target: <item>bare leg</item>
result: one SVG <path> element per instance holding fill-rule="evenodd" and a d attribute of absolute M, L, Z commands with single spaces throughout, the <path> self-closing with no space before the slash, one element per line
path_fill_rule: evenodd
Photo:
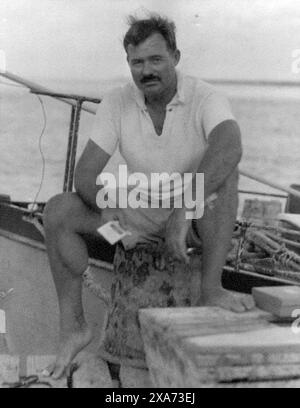
<path fill-rule="evenodd" d="M 217 305 L 237 312 L 241 312 L 254 308 L 254 303 L 252 297 L 248 295 L 244 295 L 234 294 L 222 288 L 221 283 L 222 269 L 225 264 L 231 241 L 237 213 L 238 199 L 237 184 L 238 186 L 238 174 L 237 170 L 230 175 L 218 192 L 218 198 L 215 200 L 213 209 L 206 208 L 203 217 L 196 222 L 198 234 L 201 236 L 203 252 L 202 277 L 202 305 Z"/>
<path fill-rule="evenodd" d="M 86 245 L 80 233 L 92 233 L 96 234 L 96 228 L 101 225 L 101 215 L 90 210 L 75 193 L 66 193 L 53 197 L 47 205 L 44 214 L 44 220 L 47 250 L 51 268 L 58 297 L 60 312 L 60 344 L 56 361 L 50 370 L 53 377 L 58 378 L 63 374 L 76 354 L 90 342 L 92 338 L 92 334 L 88 327 L 84 318 L 82 303 L 82 274 L 86 270 L 88 263 L 88 254 Z"/>

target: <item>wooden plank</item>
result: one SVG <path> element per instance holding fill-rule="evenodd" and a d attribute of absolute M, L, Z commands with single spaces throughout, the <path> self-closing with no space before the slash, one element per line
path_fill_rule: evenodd
<path fill-rule="evenodd" d="M 2 384 L 5 382 L 12 383 L 18 381 L 19 377 L 19 357 L 9 355 L 5 354 L 6 355 L 0 355 L 0 388 L 5 388 L 7 387 Z"/>
<path fill-rule="evenodd" d="M 45 381 L 51 384 L 52 388 L 67 388 L 67 380 L 65 376 L 58 380 L 55 380 L 50 377 L 46 377 L 42 375 L 42 371 L 45 369 L 55 361 L 56 356 L 52 355 L 33 355 L 27 357 L 27 375 L 38 375 L 40 381 Z M 45 388 L 49 388 L 46 385 Z M 40 388 L 42 386 L 37 386 Z"/>
<path fill-rule="evenodd" d="M 188 319 L 189 322 L 199 321 L 204 323 L 214 324 L 219 327 L 222 322 L 230 322 L 238 321 L 242 324 L 243 322 L 248 323 L 260 319 L 265 320 L 272 319 L 272 315 L 259 309 L 255 309 L 249 312 L 240 314 L 216 307 L 179 307 L 177 308 L 153 308 L 143 309 L 139 312 L 143 315 L 147 316 L 148 319 L 156 319 L 156 313 L 158 313 L 161 322 L 174 322 L 180 320 L 184 322 Z"/>
<path fill-rule="evenodd" d="M 259 353 L 258 352 L 252 353 L 228 353 L 220 355 L 218 354 L 211 354 L 207 353 L 203 354 L 197 354 L 195 357 L 195 362 L 196 360 L 199 367 L 231 366 L 232 367 L 237 366 L 266 365 L 281 365 L 296 364 L 300 364 L 300 353 L 293 353 L 277 352 L 274 354 L 267 354 L 263 352 Z"/>
<path fill-rule="evenodd" d="M 215 384 L 217 383 L 202 384 L 198 387 L 201 388 L 223 388 L 221 389 L 228 388 L 243 388 L 260 389 L 281 388 L 279 389 L 285 388 L 289 389 L 300 388 L 300 380 L 292 380 L 288 381 L 267 381 L 249 382 L 243 381 L 235 383 L 227 384 Z"/>
<path fill-rule="evenodd" d="M 193 336 L 202 335 L 209 335 L 217 333 L 225 333 L 239 331 L 247 331 L 251 329 L 269 326 L 274 318 L 271 314 L 257 309 L 247 313 L 239 314 L 215 307 L 191 307 L 189 308 L 155 308 L 140 310 L 140 319 L 146 321 L 148 325 L 155 325 L 156 329 L 166 333 L 176 332 L 176 336 L 185 337 L 185 332 L 190 331 Z M 156 323 L 159 318 L 159 324 Z"/>
<path fill-rule="evenodd" d="M 225 383 L 231 386 L 249 381 L 260 387 L 262 382 L 266 383 L 277 382 L 284 378 L 288 381 L 300 378 L 300 338 L 293 333 L 289 324 L 281 327 L 272 322 L 272 315 L 256 310 L 248 313 L 238 314 L 221 309 L 203 307 L 205 308 L 157 309 L 149 309 L 140 311 L 141 328 L 146 352 L 146 357 L 152 382 L 157 387 L 199 387 L 203 385 Z"/>
<path fill-rule="evenodd" d="M 273 380 L 285 378 L 289 379 L 296 378 L 300 379 L 300 368 L 299 364 L 282 364 L 278 365 L 260 365 L 244 366 L 238 367 L 228 366 L 216 367 L 214 374 L 215 378 L 215 382 L 226 382 L 232 382 L 237 380 L 242 381 L 257 382 L 267 380 Z"/>
<path fill-rule="evenodd" d="M 249 222 L 255 222 L 256 224 L 263 225 L 279 226 L 279 222 L 276 220 L 278 215 L 281 211 L 281 203 L 277 200 L 265 201 L 257 199 L 246 199 L 244 205 L 242 213 L 242 218 Z"/>
<path fill-rule="evenodd" d="M 241 352 L 246 353 L 261 352 L 274 354 L 280 352 L 291 352 L 296 353 L 300 352 L 300 336 L 295 335 L 292 331 L 290 325 L 286 327 L 270 327 L 263 329 L 253 330 L 237 333 L 225 333 L 206 336 L 194 336 L 190 338 L 184 339 L 186 346 L 194 349 L 201 350 L 202 355 L 206 352 L 214 354 Z"/>

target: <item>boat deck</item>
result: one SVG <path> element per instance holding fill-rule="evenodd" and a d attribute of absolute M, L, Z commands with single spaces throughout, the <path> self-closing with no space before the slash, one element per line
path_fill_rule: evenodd
<path fill-rule="evenodd" d="M 52 378 L 43 376 L 42 371 L 55 360 L 55 355 L 39 355 L 27 356 L 25 360 L 19 357 L 6 354 L 0 354 L 0 388 L 21 388 L 19 382 L 22 377 L 26 377 L 23 388 L 31 387 L 29 388 L 112 388 L 112 384 L 107 366 L 93 355 L 85 352 L 80 355 L 82 362 L 78 368 L 70 373 L 68 376 L 64 376 L 58 380 L 53 380 Z"/>

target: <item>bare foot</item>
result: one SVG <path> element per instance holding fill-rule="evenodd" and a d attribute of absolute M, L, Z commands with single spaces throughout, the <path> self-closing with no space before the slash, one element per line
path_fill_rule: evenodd
<path fill-rule="evenodd" d="M 254 308 L 255 304 L 252 296 L 244 294 L 233 292 L 226 290 L 220 287 L 214 288 L 203 288 L 201 293 L 201 297 L 200 306 L 218 306 L 223 308 L 229 310 L 240 313 L 248 311 Z"/>
<path fill-rule="evenodd" d="M 85 323 L 80 330 L 73 331 L 69 331 L 61 335 L 61 338 L 58 353 L 55 362 L 44 370 L 44 376 L 50 376 L 54 379 L 58 379 L 66 373 L 72 361 L 77 354 L 85 347 L 91 342 L 93 336 L 91 331 Z"/>

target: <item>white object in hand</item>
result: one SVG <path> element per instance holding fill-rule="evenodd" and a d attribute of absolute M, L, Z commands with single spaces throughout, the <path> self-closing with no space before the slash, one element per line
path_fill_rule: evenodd
<path fill-rule="evenodd" d="M 120 225 L 118 221 L 109 221 L 109 222 L 98 228 L 97 231 L 112 245 L 114 244 L 128 235 L 131 235 L 131 232 L 124 230 Z"/>

